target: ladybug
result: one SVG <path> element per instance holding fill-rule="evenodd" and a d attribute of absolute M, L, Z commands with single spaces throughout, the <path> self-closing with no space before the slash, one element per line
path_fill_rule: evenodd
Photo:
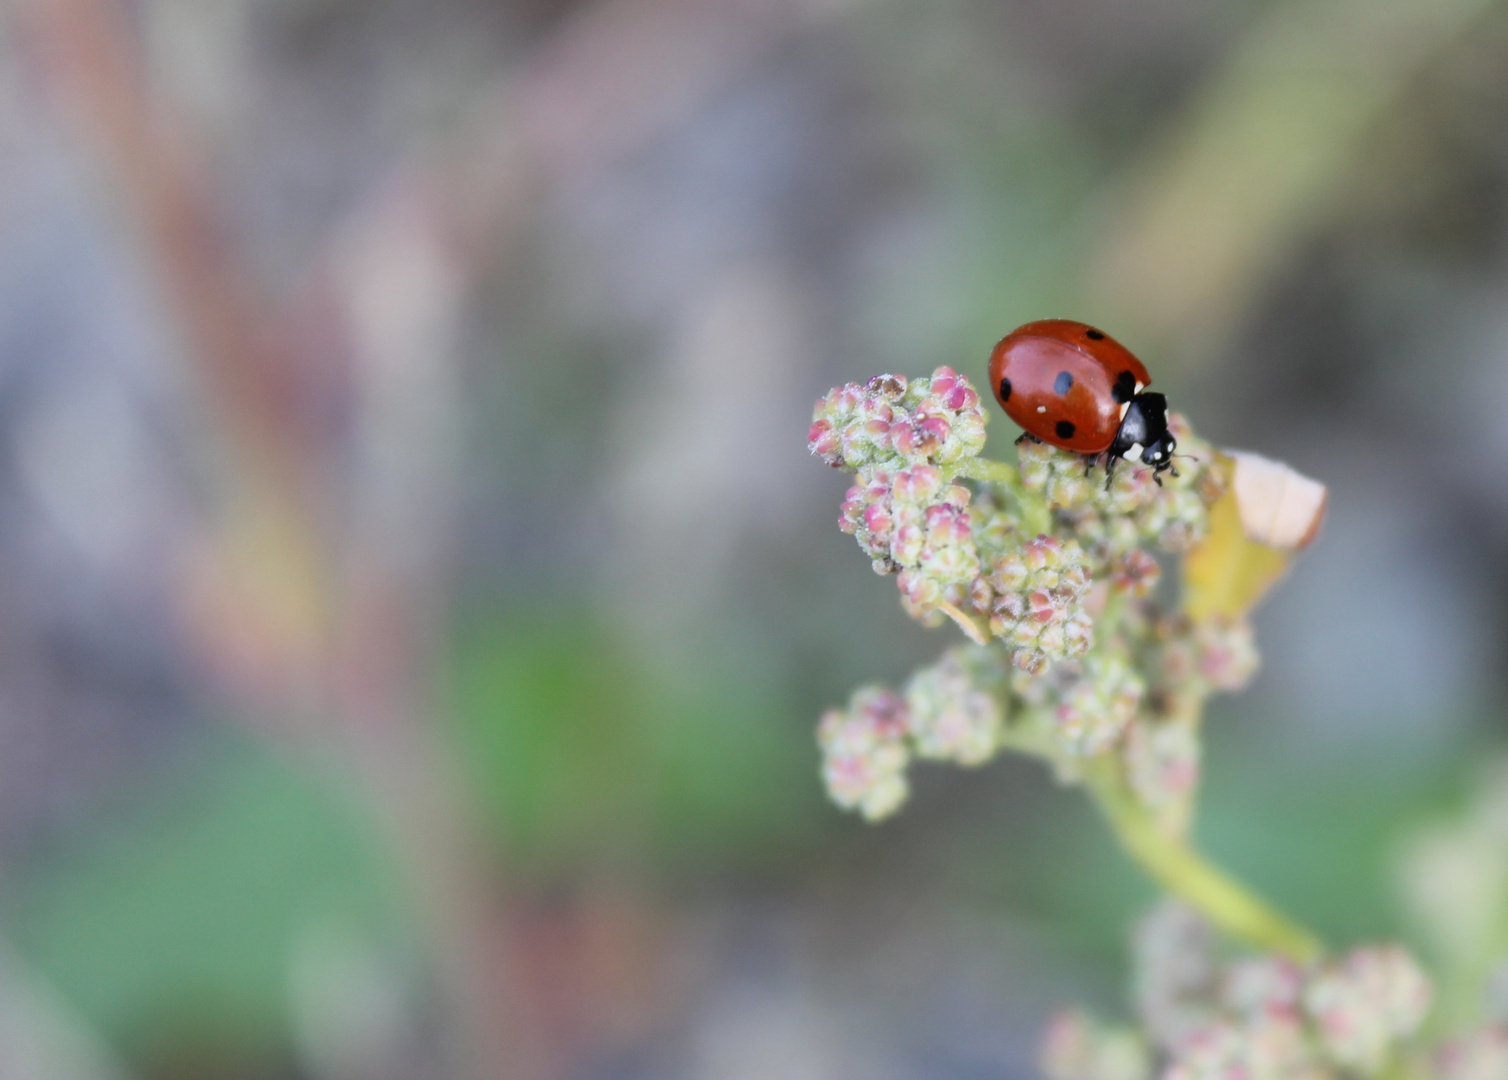
<path fill-rule="evenodd" d="M 1143 391 L 1151 379 L 1144 365 L 1125 347 L 1098 329 L 1072 320 L 1052 319 L 1030 322 L 1014 330 L 996 345 L 989 360 L 989 378 L 996 397 L 1008 416 L 1038 440 L 1094 458 L 1104 455 L 1108 482 L 1116 461 L 1122 458 L 1150 466 L 1160 485 L 1160 474 L 1172 468 L 1176 441 L 1168 428 L 1165 395 Z"/>

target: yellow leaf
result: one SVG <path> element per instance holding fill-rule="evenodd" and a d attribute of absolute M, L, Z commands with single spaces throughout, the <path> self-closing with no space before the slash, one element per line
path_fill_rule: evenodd
<path fill-rule="evenodd" d="M 1185 612 L 1197 622 L 1218 616 L 1241 618 L 1251 610 L 1286 570 L 1291 554 L 1253 541 L 1246 536 L 1234 485 L 1211 507 L 1209 534 L 1188 552 L 1183 562 Z"/>

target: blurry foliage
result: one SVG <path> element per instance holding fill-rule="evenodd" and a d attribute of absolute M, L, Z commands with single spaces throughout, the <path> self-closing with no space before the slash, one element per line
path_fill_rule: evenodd
<path fill-rule="evenodd" d="M 623 870 L 650 860 L 664 869 L 695 865 L 698 874 L 794 859 L 802 848 L 801 837 L 823 812 L 805 725 L 794 727 L 779 695 L 713 669 L 674 679 L 636 656 L 632 645 L 590 615 L 478 621 L 457 630 L 447 663 L 446 698 L 454 742 L 472 780 L 476 800 L 515 870 L 544 879 L 590 866 Z"/>
<path fill-rule="evenodd" d="M 12 882 L 6 898 L 7 922 L 16 948 L 64 994 L 75 1008 L 130 1057 L 149 1059 L 198 1047 L 209 1057 L 234 1047 L 258 1056 L 276 1052 L 286 1033 L 291 954 L 298 940 L 315 927 L 342 926 L 358 937 L 406 950 L 405 920 L 396 882 L 353 803 L 321 778 L 288 765 L 251 742 L 227 739 L 172 782 L 157 781 L 141 804 L 126 808 L 83 842 L 55 854 Z"/>
<path fill-rule="evenodd" d="M 1263 718 L 1227 705 L 1212 731 L 1199 830 L 1206 847 L 1246 880 L 1261 882 L 1278 903 L 1298 912 L 1338 949 L 1377 937 L 1410 938 L 1393 884 L 1397 846 L 1411 824 L 1457 802 L 1470 781 L 1468 763 L 1480 752 L 1471 747 L 1404 739 L 1315 753 L 1259 730 Z"/>

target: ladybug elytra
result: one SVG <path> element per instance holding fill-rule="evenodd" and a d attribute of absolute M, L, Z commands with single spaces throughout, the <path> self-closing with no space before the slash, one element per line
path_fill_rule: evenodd
<path fill-rule="evenodd" d="M 1072 320 L 1051 319 L 1031 322 L 1015 329 L 995 346 L 989 361 L 989 378 L 996 397 L 1008 416 L 1029 434 L 1046 443 L 1091 457 L 1106 456 L 1107 482 L 1117 460 L 1122 458 L 1152 467 L 1155 477 L 1172 468 L 1176 440 L 1168 428 L 1165 395 L 1143 391 L 1152 379 L 1144 366 L 1130 351 L 1098 329 Z"/>

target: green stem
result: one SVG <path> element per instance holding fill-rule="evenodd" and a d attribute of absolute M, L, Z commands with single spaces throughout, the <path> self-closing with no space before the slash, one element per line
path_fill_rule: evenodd
<path fill-rule="evenodd" d="M 1051 511 L 1040 495 L 1027 489 L 1023 485 L 1017 465 L 975 457 L 964 459 L 954 466 L 948 478 L 962 477 L 996 485 L 1008 491 L 1021 510 L 1023 530 L 1028 536 L 1050 533 L 1052 529 Z"/>
<path fill-rule="evenodd" d="M 1205 860 L 1186 843 L 1165 833 L 1128 787 L 1115 762 L 1104 758 L 1085 769 L 1085 782 L 1127 853 L 1164 889 L 1195 907 L 1216 927 L 1258 949 L 1281 953 L 1301 962 L 1314 959 L 1323 952 L 1319 940 Z"/>
<path fill-rule="evenodd" d="M 1011 464 L 978 457 L 966 457 L 953 466 L 952 475 L 996 484 L 1006 488 L 1019 497 L 1024 491 L 1017 467 Z"/>

